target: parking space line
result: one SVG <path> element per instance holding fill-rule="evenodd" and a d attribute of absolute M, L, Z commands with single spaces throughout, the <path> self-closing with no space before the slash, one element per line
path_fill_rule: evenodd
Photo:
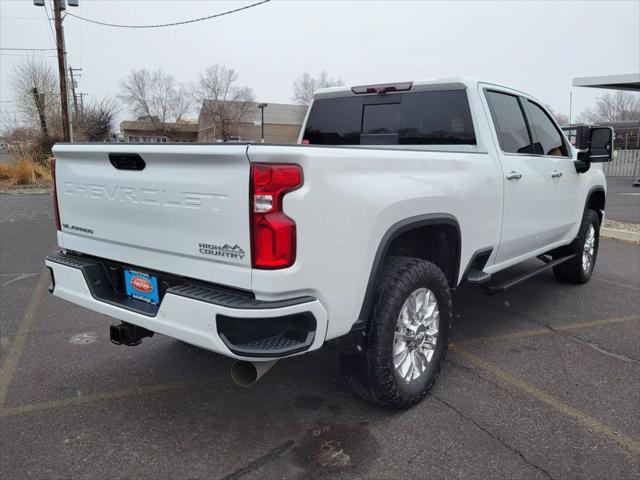
<path fill-rule="evenodd" d="M 614 285 L 619 287 L 640 291 L 640 287 L 632 286 L 634 285 L 625 284 L 600 277 L 594 276 L 590 277 L 596 280 Z"/>
<path fill-rule="evenodd" d="M 16 274 L 14 278 L 5 282 L 1 284 L 0 283 L 0 288 L 5 287 L 13 283 L 38 275 L 38 273 L 23 273 L 21 274 Z"/>
<path fill-rule="evenodd" d="M 489 373 L 500 380 L 522 391 L 530 397 L 548 406 L 562 414 L 572 418 L 593 431 L 602 435 L 617 443 L 636 456 L 640 456 L 640 442 L 634 438 L 616 431 L 611 427 L 603 423 L 581 411 L 565 403 L 543 390 L 537 388 L 510 374 L 491 363 L 457 345 L 450 344 L 451 349 L 474 365 Z"/>
<path fill-rule="evenodd" d="M 49 279 L 46 268 L 40 272 L 39 277 L 35 286 L 31 292 L 31 295 L 22 318 L 18 326 L 18 331 L 11 344 L 0 373 L 0 410 L 4 407 L 7 397 L 9 389 L 16 371 L 17 366 L 20 359 L 26 343 L 28 335 L 33 325 L 39 305 L 46 290 Z"/>
<path fill-rule="evenodd" d="M 627 316 L 625 317 L 618 317 L 606 319 L 582 322 L 567 325 L 555 326 L 551 329 L 547 328 L 542 328 L 498 335 L 474 337 L 459 340 L 456 344 L 465 345 L 479 343 L 518 339 L 534 336 L 553 334 L 557 331 L 564 332 L 608 325 L 632 321 L 636 321 L 640 320 L 640 316 Z"/>
<path fill-rule="evenodd" d="M 157 394 L 203 384 L 211 381 L 211 378 L 201 378 L 196 380 L 186 381 L 182 381 L 148 386 L 136 387 L 122 390 L 63 399 L 53 400 L 37 403 L 5 408 L 0 411 L 0 417 L 6 417 L 29 413 L 39 412 L 72 406 L 131 397 L 139 397 L 149 395 Z"/>

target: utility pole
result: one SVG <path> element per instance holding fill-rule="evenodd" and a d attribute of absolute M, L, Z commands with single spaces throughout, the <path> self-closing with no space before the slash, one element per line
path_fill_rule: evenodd
<path fill-rule="evenodd" d="M 56 38 L 56 44 L 58 60 L 59 77 L 61 100 L 63 131 L 63 138 L 65 142 L 71 142 L 71 132 L 68 105 L 68 101 L 67 82 L 65 65 L 63 29 L 61 11 L 62 13 L 61 0 L 54 0 L 54 14 Z"/>
<path fill-rule="evenodd" d="M 76 84 L 75 80 L 75 76 L 80 76 L 80 74 L 75 74 L 74 71 L 82 71 L 81 67 L 75 69 L 69 66 L 69 77 L 71 82 L 72 96 L 74 104 L 74 117 L 77 124 L 78 118 L 78 101 L 75 88 Z"/>
<path fill-rule="evenodd" d="M 261 143 L 264 143 L 264 109 L 269 105 L 265 103 L 261 103 L 257 105 L 259 106 L 258 107 L 261 111 Z"/>
<path fill-rule="evenodd" d="M 572 93 L 570 90 L 569 108 L 569 124 L 572 125 Z"/>
<path fill-rule="evenodd" d="M 79 92 L 78 94 L 80 97 L 80 110 L 81 116 L 84 116 L 84 104 L 83 100 L 84 96 L 88 96 L 88 93 Z"/>
<path fill-rule="evenodd" d="M 58 63 L 61 104 L 63 131 L 63 140 L 66 142 L 73 141 L 72 122 L 69 112 L 68 104 L 69 102 L 66 71 L 66 56 L 64 34 L 62 23 L 62 10 L 66 10 L 67 2 L 71 6 L 78 6 L 78 0 L 53 0 L 53 8 L 56 38 L 56 44 Z M 34 6 L 45 6 L 45 0 L 33 0 Z"/>

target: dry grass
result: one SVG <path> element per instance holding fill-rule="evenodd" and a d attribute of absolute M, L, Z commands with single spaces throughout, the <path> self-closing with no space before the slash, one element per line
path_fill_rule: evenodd
<path fill-rule="evenodd" d="M 26 185 L 35 182 L 35 170 L 33 164 L 26 160 L 21 160 L 15 165 L 12 181 L 13 185 Z"/>
<path fill-rule="evenodd" d="M 30 159 L 22 156 L 15 165 L 0 164 L 0 181 L 6 185 L 13 186 L 23 186 L 46 183 L 51 181 L 51 176 L 49 164 L 36 163 Z"/>
<path fill-rule="evenodd" d="M 14 167 L 6 164 L 0 163 L 0 180 L 10 180 L 13 176 L 14 171 Z"/>

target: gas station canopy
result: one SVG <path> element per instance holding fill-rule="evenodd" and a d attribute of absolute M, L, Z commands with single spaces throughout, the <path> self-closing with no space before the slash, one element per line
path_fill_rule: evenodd
<path fill-rule="evenodd" d="M 603 76 L 581 77 L 573 78 L 573 86 L 578 87 L 585 87 L 632 91 L 640 91 L 640 73 L 634 73 L 632 74 L 611 75 Z"/>

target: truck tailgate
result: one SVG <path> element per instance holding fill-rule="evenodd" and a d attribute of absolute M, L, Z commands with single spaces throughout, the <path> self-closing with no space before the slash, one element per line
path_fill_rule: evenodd
<path fill-rule="evenodd" d="M 63 248 L 132 265 L 249 290 L 251 286 L 249 203 L 250 168 L 245 145 L 146 145 L 98 144 L 88 145 L 58 144 L 53 150 L 56 161 L 56 183 L 62 229 L 57 236 Z M 138 156 L 144 161 L 144 169 L 137 160 Z"/>

